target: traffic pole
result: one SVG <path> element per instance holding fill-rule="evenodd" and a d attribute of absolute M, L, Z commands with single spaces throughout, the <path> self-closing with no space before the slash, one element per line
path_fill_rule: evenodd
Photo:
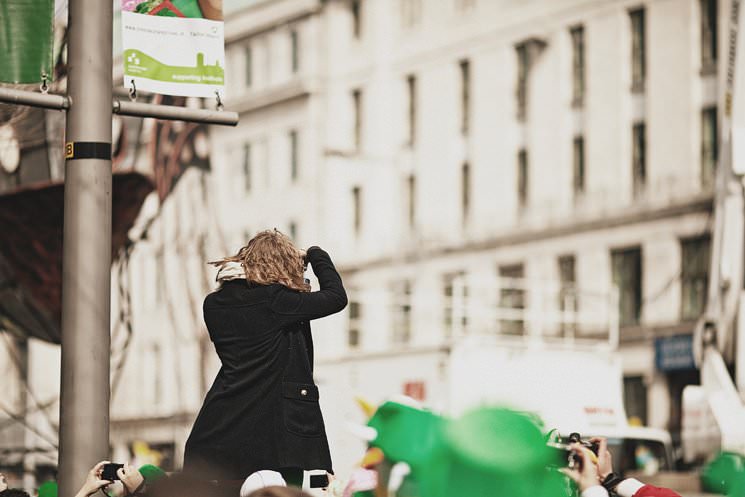
<path fill-rule="evenodd" d="M 61 378 L 59 464 L 59 496 L 72 497 L 84 481 L 87 471 L 98 461 L 105 459 L 109 452 L 110 289 L 112 202 L 111 145 L 112 95 L 112 0 L 69 0 L 67 93 L 70 106 L 67 112 L 65 158 L 62 312 Z"/>

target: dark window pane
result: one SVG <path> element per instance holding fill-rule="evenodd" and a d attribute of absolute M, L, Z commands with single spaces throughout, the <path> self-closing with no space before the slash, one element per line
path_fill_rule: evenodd
<path fill-rule="evenodd" d="M 633 184 L 634 194 L 640 194 L 643 192 L 646 181 L 646 132 L 644 123 L 638 123 L 633 126 L 632 132 L 633 150 L 632 149 Z"/>
<path fill-rule="evenodd" d="M 639 9 L 630 12 L 630 16 L 632 33 L 632 90 L 637 91 L 643 91 L 646 73 L 646 62 L 645 15 L 645 9 Z"/>
<path fill-rule="evenodd" d="M 584 98 L 585 84 L 585 45 L 584 28 L 580 26 L 572 29 L 570 33 L 572 40 L 572 54 L 573 66 L 572 64 L 573 76 L 572 80 L 573 88 L 573 105 L 577 106 L 582 104 Z"/>
<path fill-rule="evenodd" d="M 642 300 L 642 265 L 640 248 L 628 249 L 613 251 L 611 255 L 612 261 L 613 282 L 619 292 L 619 320 L 621 326 L 634 326 L 640 324 L 640 319 Z"/>
<path fill-rule="evenodd" d="M 503 266 L 499 267 L 499 277 L 505 279 L 500 282 L 500 288 L 499 307 L 504 310 L 513 311 L 517 311 L 525 309 L 525 291 L 522 287 L 522 281 L 511 281 L 512 279 L 521 280 L 524 278 L 524 269 L 522 264 L 517 265 Z M 524 332 L 524 323 L 523 319 L 500 319 L 499 327 L 502 334 L 513 335 L 522 335 Z"/>
<path fill-rule="evenodd" d="M 681 320 L 697 320 L 702 314 L 706 305 L 710 260 L 710 237 L 705 237 L 681 240 Z"/>
<path fill-rule="evenodd" d="M 519 207 L 523 207 L 527 204 L 528 196 L 528 183 L 529 179 L 528 162 L 528 157 L 527 150 L 521 149 L 518 153 L 517 175 L 518 203 Z"/>
<path fill-rule="evenodd" d="M 584 191 L 585 183 L 585 156 L 584 137 L 575 137 L 573 144 L 573 187 L 575 195 Z"/>
<path fill-rule="evenodd" d="M 718 147 L 717 116 L 717 111 L 716 107 L 703 109 L 702 114 L 701 156 L 701 179 L 703 187 L 711 187 L 714 183 L 714 179 L 717 161 Z"/>

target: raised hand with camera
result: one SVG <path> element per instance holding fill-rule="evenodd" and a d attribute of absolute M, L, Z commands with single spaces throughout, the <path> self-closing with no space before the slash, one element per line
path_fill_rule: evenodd
<path fill-rule="evenodd" d="M 113 480 L 103 479 L 103 471 L 104 465 L 109 464 L 109 461 L 101 461 L 94 466 L 88 473 L 85 481 L 76 495 L 76 497 L 89 497 L 91 496 L 101 489 L 113 483 Z"/>
<path fill-rule="evenodd" d="M 607 497 L 608 493 L 600 484 L 598 468 L 590 454 L 590 450 L 578 443 L 574 443 L 570 447 L 578 459 L 579 463 L 576 468 L 563 468 L 562 472 L 577 484 L 581 497 Z"/>
<path fill-rule="evenodd" d="M 144 485 L 145 479 L 138 469 L 125 463 L 122 467 L 117 470 L 117 475 L 121 481 L 126 491 L 126 495 L 132 495 L 138 493 Z"/>
<path fill-rule="evenodd" d="M 669 489 L 645 484 L 633 478 L 624 478 L 613 472 L 612 457 L 605 438 L 597 437 L 589 441 L 597 447 L 597 462 L 593 461 L 589 449 L 577 443 L 572 445 L 572 450 L 579 455 L 580 461 L 579 469 L 563 469 L 564 473 L 577 483 L 582 497 L 606 497 L 611 494 L 621 497 L 681 497 L 679 494 Z"/>

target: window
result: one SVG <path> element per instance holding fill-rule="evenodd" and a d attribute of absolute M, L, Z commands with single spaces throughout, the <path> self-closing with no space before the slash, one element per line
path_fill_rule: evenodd
<path fill-rule="evenodd" d="M 696 320 L 703 314 L 707 298 L 710 257 L 710 238 L 708 236 L 681 240 L 681 320 Z"/>
<path fill-rule="evenodd" d="M 252 184 L 251 152 L 252 152 L 250 143 L 245 143 L 243 147 L 243 168 L 242 166 L 244 181 L 244 190 L 246 193 L 250 192 Z"/>
<path fill-rule="evenodd" d="M 354 231 L 356 235 L 359 235 L 361 228 L 362 219 L 361 204 L 361 187 L 357 186 L 352 188 L 353 211 L 353 221 Z"/>
<path fill-rule="evenodd" d="M 407 177 L 407 193 L 408 207 L 407 211 L 409 228 L 414 228 L 416 223 L 416 178 L 413 174 Z"/>
<path fill-rule="evenodd" d="M 647 425 L 647 389 L 643 376 L 625 376 L 623 379 L 623 390 L 625 411 L 629 419 L 634 418 L 638 418 L 642 425 Z"/>
<path fill-rule="evenodd" d="M 584 138 L 581 136 L 574 138 L 573 143 L 573 189 L 575 196 L 583 192 L 585 185 L 585 155 Z"/>
<path fill-rule="evenodd" d="M 289 132 L 290 158 L 291 181 L 295 181 L 298 177 L 299 173 L 298 140 L 298 130 L 292 130 Z"/>
<path fill-rule="evenodd" d="M 642 302 L 642 271 L 641 248 L 634 248 L 612 251 L 611 256 L 613 282 L 619 292 L 619 320 L 621 326 L 635 326 L 640 324 L 640 318 Z"/>
<path fill-rule="evenodd" d="M 352 17 L 352 30 L 354 38 L 358 39 L 361 37 L 362 21 L 362 9 L 361 0 L 350 0 L 350 9 Z"/>
<path fill-rule="evenodd" d="M 293 221 L 292 220 L 289 224 L 289 235 L 290 239 L 294 242 L 297 242 L 297 224 Z"/>
<path fill-rule="evenodd" d="M 361 331 L 361 306 L 360 302 L 353 300 L 349 302 L 348 328 L 347 343 L 350 348 L 355 349 L 360 345 Z"/>
<path fill-rule="evenodd" d="M 642 122 L 634 125 L 632 129 L 632 140 L 633 144 L 632 157 L 632 166 L 633 190 L 635 195 L 642 194 L 646 180 L 646 147 L 645 124 Z"/>
<path fill-rule="evenodd" d="M 518 206 L 522 208 L 526 206 L 528 199 L 528 157 L 526 148 L 518 151 L 517 170 L 517 179 L 518 201 Z"/>
<path fill-rule="evenodd" d="M 405 28 L 410 28 L 420 23 L 421 18 L 422 0 L 400 0 L 401 4 L 402 24 Z"/>
<path fill-rule="evenodd" d="M 290 34 L 291 56 L 291 71 L 293 74 L 298 72 L 299 68 L 299 46 L 298 33 L 296 30 L 292 30 Z"/>
<path fill-rule="evenodd" d="M 463 60 L 459 63 L 461 86 L 461 130 L 464 135 L 469 133 L 470 117 L 470 64 L 468 60 Z"/>
<path fill-rule="evenodd" d="M 701 24 L 701 71 L 705 74 L 716 74 L 716 67 L 718 46 L 717 41 L 718 33 L 717 10 L 717 4 L 718 0 L 700 0 Z"/>
<path fill-rule="evenodd" d="M 354 144 L 355 150 L 360 151 L 362 144 L 362 94 L 360 89 L 352 90 L 354 130 Z"/>
<path fill-rule="evenodd" d="M 522 318 L 522 312 L 525 308 L 524 269 L 522 264 L 499 267 L 500 287 L 499 301 L 498 305 L 501 312 L 498 318 L 500 330 L 501 334 L 514 335 L 522 335 L 524 332 L 524 322 Z M 520 314 L 519 318 L 514 315 L 516 312 Z"/>
<path fill-rule="evenodd" d="M 394 283 L 392 295 L 394 296 L 393 308 L 394 313 L 393 318 L 393 334 L 392 339 L 394 344 L 405 344 L 409 342 L 411 337 L 411 284 L 408 280 L 405 280 Z"/>
<path fill-rule="evenodd" d="M 517 114 L 518 120 L 525 120 L 527 113 L 527 91 L 529 63 L 528 45 L 526 43 L 522 43 L 516 46 L 517 62 L 518 65 L 517 70 L 518 77 L 516 94 L 517 100 Z"/>
<path fill-rule="evenodd" d="M 578 312 L 578 308 L 577 293 L 575 284 L 576 280 L 575 255 L 566 255 L 558 258 L 559 280 L 560 280 L 559 303 L 559 309 L 563 315 L 569 313 L 568 319 L 562 318 L 560 322 L 560 326 L 562 334 L 571 333 L 576 333 L 576 317 L 571 314 Z"/>
<path fill-rule="evenodd" d="M 581 106 L 584 100 L 585 84 L 585 46 L 584 27 L 578 26 L 570 30 L 572 42 L 572 70 L 573 106 Z"/>
<path fill-rule="evenodd" d="M 408 111 L 408 142 L 409 146 L 414 146 L 416 139 L 416 124 L 417 112 L 416 91 L 417 87 L 416 77 L 410 74 L 407 78 Z"/>
<path fill-rule="evenodd" d="M 701 161 L 701 176 L 702 186 L 706 187 L 710 187 L 714 184 L 714 180 L 716 169 L 718 150 L 717 111 L 716 107 L 707 108 L 702 111 Z"/>
<path fill-rule="evenodd" d="M 471 179 L 470 178 L 470 166 L 467 162 L 462 165 L 461 174 L 461 206 L 463 223 L 467 220 L 469 214 L 470 204 Z"/>
<path fill-rule="evenodd" d="M 245 71 L 244 75 L 245 81 L 245 87 L 250 88 L 253 83 L 253 55 L 251 46 L 246 46 L 244 51 L 245 63 Z"/>
<path fill-rule="evenodd" d="M 632 91 L 637 92 L 643 92 L 646 74 L 646 60 L 645 17 L 645 10 L 642 8 L 629 12 L 632 34 L 632 65 L 631 69 L 632 77 Z"/>
<path fill-rule="evenodd" d="M 457 272 L 451 274 L 445 275 L 443 283 L 443 294 L 444 298 L 443 315 L 443 324 L 445 337 L 449 338 L 455 335 L 465 333 L 468 325 L 467 308 L 468 290 L 464 272 Z"/>

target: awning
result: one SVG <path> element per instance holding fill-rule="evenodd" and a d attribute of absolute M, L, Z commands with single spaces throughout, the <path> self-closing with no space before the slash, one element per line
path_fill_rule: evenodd
<path fill-rule="evenodd" d="M 0 194 L 0 326 L 22 337 L 32 337 L 54 343 L 61 343 L 61 307 L 64 186 L 62 182 L 46 182 L 42 184 L 26 185 L 13 191 Z M 147 195 L 155 189 L 151 178 L 136 172 L 114 172 L 113 179 L 112 214 L 112 261 L 126 242 L 128 232 L 136 219 Z"/>

